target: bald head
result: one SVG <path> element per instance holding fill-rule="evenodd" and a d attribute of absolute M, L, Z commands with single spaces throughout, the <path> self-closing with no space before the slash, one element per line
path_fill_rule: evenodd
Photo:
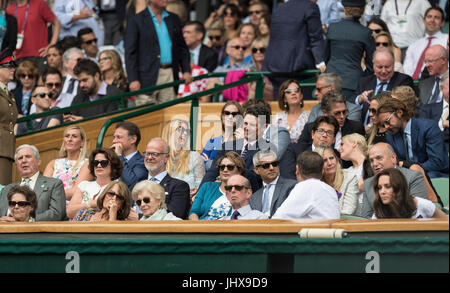
<path fill-rule="evenodd" d="M 394 69 L 395 59 L 394 55 L 392 51 L 386 48 L 382 48 L 377 50 L 376 50 L 373 56 L 373 65 L 374 73 L 378 79 L 382 82 L 387 82 L 391 79 L 395 72 Z"/>
<path fill-rule="evenodd" d="M 397 165 L 397 158 L 394 150 L 389 144 L 385 143 L 377 143 L 370 148 L 369 153 L 369 158 L 372 169 L 376 175 L 377 174 L 386 169 L 393 168 Z"/>
<path fill-rule="evenodd" d="M 243 42 L 240 38 L 236 37 L 234 38 L 233 38 L 228 41 L 226 51 L 230 58 L 230 65 L 232 65 L 237 62 L 242 61 L 244 58 L 244 53 L 245 49 L 242 47 L 244 46 Z"/>
<path fill-rule="evenodd" d="M 433 45 L 428 48 L 425 53 L 425 65 L 427 68 L 430 76 L 440 76 L 445 73 L 448 69 L 448 51 L 443 46 L 439 45 Z"/>

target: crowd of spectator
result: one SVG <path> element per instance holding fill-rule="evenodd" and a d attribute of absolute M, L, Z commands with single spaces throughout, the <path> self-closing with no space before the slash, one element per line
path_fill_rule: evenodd
<path fill-rule="evenodd" d="M 447 19 L 448 1 L 410 0 L 299 0 L 277 1 L 251 0 L 225 0 L 214 8 L 204 23 L 191 18 L 193 1 L 171 0 L 65 0 L 0 0 L 0 138 L 0 221 L 69 221 L 282 219 L 303 218 L 335 219 L 348 215 L 370 218 L 448 218 L 441 200 L 432 183 L 433 178 L 449 178 L 449 36 L 441 31 Z M 58 157 L 48 163 L 43 174 L 39 172 L 41 162 L 38 148 L 32 145 L 15 146 L 14 136 L 68 122 L 76 122 L 128 107 L 164 102 L 241 79 L 246 73 L 266 70 L 277 73 L 264 78 L 264 92 L 257 98 L 255 82 L 224 91 L 218 100 L 225 102 L 220 114 L 222 135 L 209 138 L 201 153 L 190 149 L 190 125 L 186 120 L 174 119 L 165 125 L 159 136 L 148 140 L 143 155 L 137 150 L 142 136 L 139 127 L 130 121 L 117 123 L 111 146 L 88 151 L 86 132 L 77 124 L 66 127 Z M 313 94 L 319 102 L 309 112 L 304 109 L 303 77 L 293 78 L 280 73 L 298 72 L 306 69 L 318 69 Z M 99 100 L 183 79 L 184 85 L 149 92 L 139 91 L 136 95 L 103 103 Z M 87 106 L 15 124 L 17 118 L 80 104 Z M 226 76 L 194 81 L 194 77 L 211 72 L 222 73 Z M 13 161 L 20 176 L 20 182 L 11 182 Z M 281 113 L 274 116 L 270 101 L 277 101 Z M 199 101 L 212 102 L 213 96 L 202 96 Z"/>

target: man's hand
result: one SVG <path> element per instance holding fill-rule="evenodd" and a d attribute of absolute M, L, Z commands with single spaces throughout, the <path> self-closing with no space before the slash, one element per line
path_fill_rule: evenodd
<path fill-rule="evenodd" d="M 373 90 L 368 90 L 363 92 L 362 92 L 359 98 L 358 99 L 359 104 L 361 105 L 365 102 L 370 104 L 369 98 L 373 92 Z"/>
<path fill-rule="evenodd" d="M 78 116 L 70 114 L 64 114 L 63 117 L 63 121 L 65 122 L 69 122 L 81 120 L 84 118 L 82 116 Z"/>
<path fill-rule="evenodd" d="M 131 92 L 132 91 L 136 91 L 141 89 L 141 85 L 139 81 L 134 81 L 132 82 L 131 82 L 129 86 Z"/>
<path fill-rule="evenodd" d="M 113 144 L 110 148 L 118 155 L 122 155 L 123 151 L 123 145 L 120 143 L 117 143 Z"/>

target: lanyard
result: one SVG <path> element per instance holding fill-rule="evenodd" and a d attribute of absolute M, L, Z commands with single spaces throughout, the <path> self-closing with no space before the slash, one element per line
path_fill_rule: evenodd
<path fill-rule="evenodd" d="M 405 10 L 404 15 L 408 14 L 407 13 L 407 9 L 408 10 L 411 4 L 412 0 L 409 0 L 409 2 Z M 398 16 L 399 15 L 398 8 L 397 0 L 395 0 L 396 15 Z"/>
<path fill-rule="evenodd" d="M 29 10 L 29 0 L 27 0 L 27 5 L 24 19 L 23 28 L 21 32 L 22 33 L 24 33 L 27 21 L 28 14 Z M 18 15 L 17 2 L 15 5 L 15 15 L 16 19 L 18 19 Z"/>

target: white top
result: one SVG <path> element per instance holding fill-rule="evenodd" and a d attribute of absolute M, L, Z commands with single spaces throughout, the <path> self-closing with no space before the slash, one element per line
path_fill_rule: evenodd
<path fill-rule="evenodd" d="M 331 186 L 317 179 L 307 179 L 307 180 L 297 183 L 287 198 L 277 210 L 271 219 L 296 219 L 300 218 L 323 219 L 339 219 L 340 215 L 338 199 L 336 192 Z"/>
<path fill-rule="evenodd" d="M 429 35 L 425 33 L 425 36 L 417 40 L 411 44 L 408 48 L 406 52 L 405 58 L 403 62 L 403 67 L 404 73 L 411 76 L 413 75 L 420 58 L 428 43 L 428 39 Z M 448 34 L 445 34 L 439 31 L 434 35 L 431 41 L 430 46 L 437 45 L 442 45 L 445 49 L 447 42 Z M 425 66 L 425 63 L 423 63 L 421 69 L 421 73 Z"/>
<path fill-rule="evenodd" d="M 449 109 L 449 103 L 444 100 L 446 99 L 442 99 L 443 109 L 440 119 L 438 123 L 438 125 L 442 132 L 443 131 L 444 131 L 443 123 L 444 119 L 445 114 L 446 116 L 446 110 L 448 113 Z"/>
<path fill-rule="evenodd" d="M 264 219 L 268 219 L 268 216 L 257 210 L 252 210 L 250 206 L 251 205 L 245 205 L 237 210 L 238 211 L 240 215 L 238 215 L 237 219 L 240 220 L 247 220 Z M 235 212 L 234 208 L 233 210 L 232 208 L 231 215 L 227 216 L 220 218 L 220 220 L 231 220 L 231 216 L 234 212 Z"/>
<path fill-rule="evenodd" d="M 436 207 L 434 203 L 427 199 L 425 199 L 418 197 L 414 197 L 414 198 L 417 202 L 417 209 L 416 211 L 411 218 L 413 219 L 428 218 L 432 218 L 435 212 Z M 376 215 L 374 214 L 373 213 L 372 219 L 377 219 Z"/>
<path fill-rule="evenodd" d="M 424 12 L 431 6 L 428 0 L 387 0 L 383 7 L 381 15 L 381 19 L 385 21 L 393 38 L 395 44 L 400 48 L 406 48 L 419 38 L 422 38 L 425 32 L 425 26 L 423 22 Z M 398 8 L 396 10 L 396 2 Z"/>
<path fill-rule="evenodd" d="M 101 186 L 95 181 L 83 181 L 78 184 L 78 188 L 81 190 L 82 194 L 82 199 L 81 203 L 86 203 L 89 201 L 98 197 L 107 185 Z"/>

